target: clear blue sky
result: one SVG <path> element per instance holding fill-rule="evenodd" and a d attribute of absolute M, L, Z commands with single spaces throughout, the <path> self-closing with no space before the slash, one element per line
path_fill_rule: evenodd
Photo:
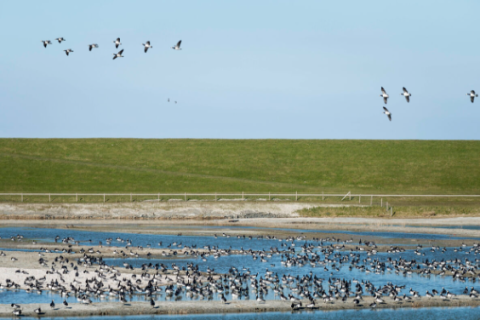
<path fill-rule="evenodd" d="M 479 25 L 480 1 L 181 1 L 28 1 L 0 1 L 0 137 L 125 137 L 148 138 L 239 138 L 352 139 L 480 139 L 480 99 L 472 105 L 466 93 L 473 89 L 480 91 L 480 48 Z M 382 112 L 381 85 L 392 96 L 387 106 L 394 115 L 391 123 Z M 121 36 L 125 57 L 113 61 L 114 45 L 112 40 Z M 400 94 L 404 85 L 413 94 L 409 105 Z M 154 48 L 145 55 L 142 44 L 148 39 Z M 183 39 L 182 52 L 170 49 L 179 39 Z M 53 44 L 45 50 L 40 40 L 52 40 Z M 89 43 L 99 43 L 99 48 L 89 53 Z M 61 36 L 68 40 L 60 45 L 53 39 Z M 75 50 L 68 58 L 62 50 L 68 48 Z"/>

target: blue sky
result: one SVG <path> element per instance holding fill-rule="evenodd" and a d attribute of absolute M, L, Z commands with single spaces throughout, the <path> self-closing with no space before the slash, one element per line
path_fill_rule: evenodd
<path fill-rule="evenodd" d="M 0 1 L 0 35 L 2 42 L 0 53 L 0 137 L 122 137 L 145 138 L 271 138 L 316 139 L 479 139 L 480 101 L 471 104 L 466 94 L 473 88 L 480 92 L 478 18 L 480 1 L 181 1 L 25 1 Z M 391 123 L 382 112 L 381 85 L 391 96 L 387 106 L 394 116 Z M 112 60 L 115 49 L 113 40 L 120 36 L 125 58 Z M 61 35 L 67 42 L 43 48 L 41 40 L 53 40 Z M 409 105 L 400 94 L 404 85 L 413 94 Z M 145 55 L 142 44 L 148 39 L 154 48 Z M 182 52 L 170 49 L 179 39 L 183 39 Z M 99 48 L 89 53 L 89 43 L 99 43 Z M 75 51 L 68 58 L 62 50 L 69 48 Z"/>

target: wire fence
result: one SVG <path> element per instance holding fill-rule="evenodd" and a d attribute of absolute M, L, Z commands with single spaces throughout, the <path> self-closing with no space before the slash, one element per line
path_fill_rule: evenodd
<path fill-rule="evenodd" d="M 337 201 L 350 201 L 358 199 L 358 204 L 373 205 L 378 203 L 383 206 L 383 198 L 442 198 L 446 199 L 451 198 L 475 198 L 480 199 L 480 195 L 426 195 L 378 194 L 353 194 L 350 192 L 342 194 L 318 193 L 247 193 L 243 192 L 239 193 L 189 193 L 185 192 L 183 193 L 0 193 L 0 200 L 15 202 L 52 202 L 52 199 L 57 199 L 62 198 L 64 202 L 77 202 L 81 201 L 90 202 L 107 202 L 114 197 L 119 202 L 152 201 L 196 201 L 200 200 L 205 201 L 288 201 L 311 200 L 311 201 L 338 198 Z"/>

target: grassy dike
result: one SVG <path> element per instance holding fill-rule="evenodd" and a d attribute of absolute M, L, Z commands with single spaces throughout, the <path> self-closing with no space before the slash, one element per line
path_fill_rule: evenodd
<path fill-rule="evenodd" d="M 217 192 L 333 192 L 411 194 L 480 194 L 480 141 L 385 141 L 363 140 L 264 140 L 102 139 L 0 139 L 0 192 Z"/>

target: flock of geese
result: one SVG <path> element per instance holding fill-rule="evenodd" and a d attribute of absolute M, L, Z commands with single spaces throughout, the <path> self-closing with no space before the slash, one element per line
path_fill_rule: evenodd
<path fill-rule="evenodd" d="M 144 51 L 146 54 L 148 50 L 153 48 L 150 41 L 147 41 L 141 45 L 145 46 L 144 47 Z M 113 61 L 117 58 L 124 57 L 123 55 L 124 49 L 123 49 L 116 53 L 113 53 Z M 118 38 L 112 42 L 114 43 L 116 49 L 118 49 L 122 44 L 120 38 Z M 181 47 L 182 40 L 181 40 L 177 42 L 178 43 L 171 48 L 174 50 L 182 50 Z M 43 43 L 44 48 L 47 48 L 47 46 L 52 44 L 53 43 L 49 40 L 44 40 L 40 41 Z M 98 44 L 89 44 L 88 46 L 88 50 L 90 51 L 99 47 Z M 66 39 L 62 37 L 61 37 L 54 39 L 60 44 L 65 41 L 66 41 Z M 68 56 L 70 55 L 69 54 L 74 52 L 71 48 L 63 50 L 66 54 Z"/>
<path fill-rule="evenodd" d="M 400 95 L 404 96 L 408 104 L 410 101 L 410 97 L 413 95 L 404 87 L 403 86 L 403 91 Z M 389 96 L 386 91 L 382 86 L 381 89 L 382 94 L 379 96 L 383 98 L 385 104 L 387 104 L 389 97 Z M 474 102 L 475 97 L 478 97 L 478 93 L 477 95 L 474 90 L 472 90 L 466 95 L 470 97 L 471 103 L 475 103 Z M 392 120 L 392 114 L 385 106 L 383 107 L 384 111 L 383 113 L 387 116 L 390 121 Z"/>
<path fill-rule="evenodd" d="M 401 95 L 405 97 L 408 104 L 412 95 L 404 86 Z M 379 96 L 383 98 L 385 105 L 388 102 L 389 96 L 385 89 L 381 87 L 382 94 Z M 125 57 L 123 56 L 124 48 L 116 53 L 113 53 L 113 60 Z M 392 112 L 387 109 L 386 106 L 383 106 L 383 113 L 387 116 L 390 121 L 392 120 Z M 146 42 L 142 44 L 144 48 L 144 52 L 147 53 L 149 49 L 153 48 L 150 41 L 146 41 Z M 473 89 L 467 94 L 473 104 L 475 97 L 479 97 L 478 96 Z M 115 39 L 113 42 L 117 50 L 122 44 L 120 38 Z M 181 50 L 182 40 L 179 40 L 175 46 L 171 47 L 174 50 Z M 49 40 L 42 40 L 43 46 L 46 48 L 53 43 Z M 89 44 L 88 47 L 89 51 L 99 47 L 98 44 Z M 63 41 L 67 41 L 62 37 L 60 37 L 55 39 L 60 45 Z M 68 57 L 69 54 L 75 52 L 71 49 L 65 49 L 64 51 Z"/>
<path fill-rule="evenodd" d="M 248 267 L 231 266 L 227 272 L 219 273 L 209 266 L 202 273 L 199 266 L 190 261 L 184 268 L 172 263 L 170 268 L 163 263 L 145 263 L 135 269 L 128 261 L 123 262 L 124 270 L 106 263 L 101 254 L 101 244 L 96 248 L 84 248 L 72 237 L 62 239 L 63 248 L 40 248 L 38 262 L 46 273 L 39 278 L 19 269 L 15 272 L 26 277 L 18 284 L 10 279 L 3 280 L 0 274 L 0 290 L 16 290 L 23 289 L 30 293 L 40 293 L 45 290 L 60 294 L 66 308 L 69 300 L 74 297 L 82 304 L 92 304 L 94 299 L 114 298 L 126 305 L 133 296 L 143 296 L 153 308 L 164 293 L 166 299 L 180 299 L 184 296 L 193 300 L 214 299 L 215 294 L 224 304 L 231 300 L 255 298 L 256 303 L 267 303 L 265 298 L 271 291 L 276 299 L 290 302 L 292 310 L 309 309 L 318 309 L 319 304 L 352 303 L 354 307 L 363 307 L 367 300 L 369 308 L 376 308 L 378 304 L 397 304 L 417 302 L 423 299 L 440 299 L 451 302 L 458 295 L 444 288 L 427 290 L 424 295 L 411 288 L 402 294 L 407 286 L 389 282 L 381 285 L 375 285 L 369 280 L 346 279 L 335 275 L 342 267 L 362 273 L 376 275 L 391 273 L 405 276 L 415 273 L 426 278 L 432 275 L 451 276 L 453 281 L 476 282 L 480 261 L 459 258 L 436 260 L 425 259 L 421 262 L 415 258 L 405 259 L 406 249 L 396 246 L 378 247 L 375 242 L 358 240 L 358 244 L 353 244 L 353 240 L 342 240 L 331 237 L 306 240 L 304 236 L 290 236 L 285 238 L 263 235 L 255 238 L 279 241 L 280 246 L 272 246 L 268 249 L 243 249 L 235 250 L 208 245 L 198 250 L 197 245 L 185 245 L 180 242 L 170 243 L 161 256 L 175 257 L 178 250 L 183 250 L 182 255 L 207 261 L 207 257 L 221 258 L 233 255 L 249 256 L 260 265 Z M 155 259 L 150 252 L 144 252 L 143 246 L 133 246 L 132 240 L 117 238 L 118 242 L 127 244 L 121 253 L 126 257 Z M 458 254 L 475 255 L 480 254 L 480 244 L 475 244 L 469 248 L 465 245 L 450 250 Z M 411 253 L 417 256 L 425 256 L 427 250 L 444 255 L 448 249 L 435 246 L 426 249 L 419 245 Z M 294 276 L 289 273 L 289 268 L 301 268 L 307 265 L 316 270 Z M 478 299 L 480 293 L 472 287 L 460 293 L 472 299 Z M 280 257 L 281 268 L 275 272 L 268 269 L 276 266 L 269 261 L 275 256 Z M 23 315 L 21 305 L 12 301 L 13 315 L 18 316 Z M 0 259 L 14 259 L 14 252 L 0 252 Z M 252 240 L 252 236 L 236 235 L 241 241 Z M 43 315 L 47 312 L 39 307 L 32 312 Z M 50 305 L 52 312 L 59 310 L 52 299 Z M 12 236 L 12 241 L 21 241 L 22 235 Z M 44 253 L 57 254 L 51 261 Z M 252 272 L 250 268 L 263 269 L 264 273 Z M 380 251 L 386 252 L 386 257 L 376 257 Z M 69 254 L 80 254 L 79 258 L 68 258 Z M 109 245 L 115 240 L 108 238 L 104 242 Z M 222 237 L 231 237 L 225 233 Z M 265 262 L 268 268 L 261 266 Z M 152 245 L 146 244 L 147 250 Z"/>

